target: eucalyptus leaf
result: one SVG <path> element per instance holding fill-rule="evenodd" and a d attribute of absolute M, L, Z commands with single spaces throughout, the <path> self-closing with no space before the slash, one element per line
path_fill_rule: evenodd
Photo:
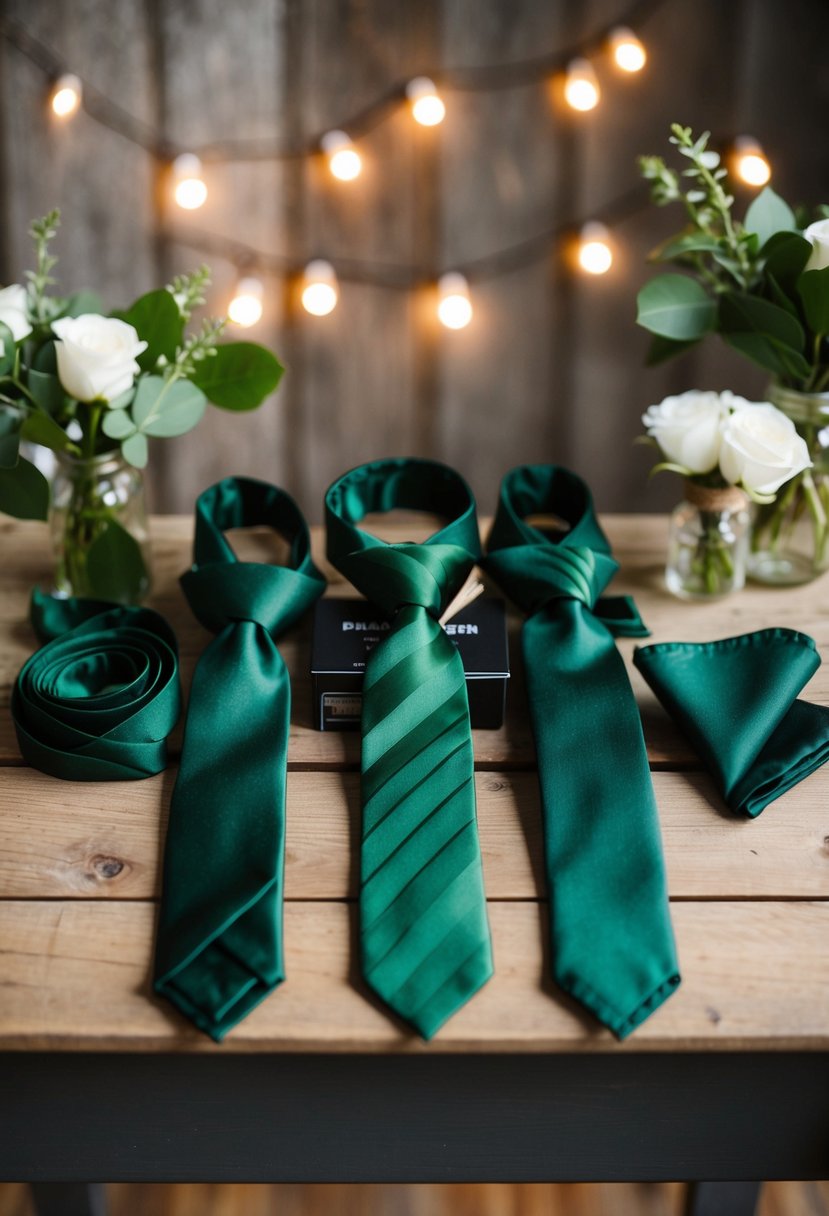
<path fill-rule="evenodd" d="M 10 328 L 4 323 L 0 322 L 0 376 L 5 375 L 12 371 L 15 362 L 16 346 L 13 334 Z"/>
<path fill-rule="evenodd" d="M 206 407 L 206 396 L 188 380 L 169 381 L 160 376 L 148 376 L 140 380 L 132 408 L 132 417 L 138 430 L 153 437 L 173 437 L 187 432 L 199 422 Z"/>
<path fill-rule="evenodd" d="M 645 361 L 647 367 L 656 366 L 674 357 L 681 355 L 696 345 L 697 340 L 678 341 L 673 339 L 666 338 L 660 335 L 654 335 L 650 344 Z"/>
<path fill-rule="evenodd" d="M 152 370 L 161 356 L 172 362 L 183 338 L 184 320 L 171 293 L 165 289 L 158 289 L 141 296 L 125 311 L 112 314 L 135 327 L 140 339 L 148 343 L 147 349 L 136 359 L 142 370 Z"/>
<path fill-rule="evenodd" d="M 829 334 L 829 266 L 821 269 L 809 270 L 802 274 L 797 281 L 797 290 L 802 301 L 807 322 L 812 331 L 816 334 L 824 335 Z"/>
<path fill-rule="evenodd" d="M 65 401 L 65 393 L 57 376 L 30 368 L 27 375 L 27 386 L 36 403 L 50 415 L 55 415 L 62 409 Z"/>
<path fill-rule="evenodd" d="M 21 431 L 22 438 L 58 452 L 69 452 L 75 454 L 79 453 L 79 448 L 69 438 L 64 430 L 58 424 L 49 413 L 42 409 L 34 409 L 28 414 L 23 423 Z"/>
<path fill-rule="evenodd" d="M 82 290 L 70 296 L 63 312 L 64 316 L 73 318 L 83 315 L 92 314 L 105 315 L 106 308 L 101 298 L 96 292 L 89 290 Z"/>
<path fill-rule="evenodd" d="M 810 375 L 810 367 L 803 355 L 771 337 L 757 332 L 734 332 L 722 333 L 723 341 L 758 365 L 782 378 L 803 381 Z"/>
<path fill-rule="evenodd" d="M 240 342 L 223 344 L 215 348 L 215 354 L 198 363 L 192 382 L 203 391 L 209 401 L 218 407 L 233 411 L 245 411 L 257 408 L 267 396 L 275 390 L 282 376 L 284 369 L 275 356 L 263 347 L 253 343 Z"/>
<path fill-rule="evenodd" d="M 637 322 L 645 328 L 656 334 L 679 341 L 691 341 L 701 337 L 713 328 L 716 317 L 716 305 L 697 281 L 686 276 L 668 274 L 653 279 L 640 290 L 637 297 Z"/>
<path fill-rule="evenodd" d="M 123 441 L 121 449 L 125 460 L 136 468 L 144 468 L 148 460 L 148 445 L 146 437 L 138 431 L 129 436 Z"/>
<path fill-rule="evenodd" d="M 136 426 L 128 412 L 124 410 L 114 410 L 106 413 L 103 418 L 102 427 L 104 434 L 113 439 L 120 440 L 136 432 Z"/>
<path fill-rule="evenodd" d="M 0 405 L 0 469 L 14 468 L 18 461 L 22 425 L 24 418 L 24 412 L 16 407 L 8 405 Z"/>
<path fill-rule="evenodd" d="M 114 520 L 110 520 L 89 547 L 86 560 L 86 570 L 90 595 L 96 598 L 123 603 L 133 603 L 139 600 L 147 588 L 148 574 L 140 546 L 133 536 Z"/>
<path fill-rule="evenodd" d="M 802 352 L 805 345 L 805 334 L 798 320 L 783 308 L 769 301 L 743 293 L 732 292 L 721 295 L 719 311 L 719 328 L 723 333 L 752 332 L 768 336 L 797 352 Z"/>
<path fill-rule="evenodd" d="M 45 520 L 48 514 L 49 502 L 49 486 L 47 480 L 35 465 L 21 457 L 15 467 L 0 470 L 0 512 L 22 519 L 36 519 Z"/>
<path fill-rule="evenodd" d="M 783 231 L 796 231 L 797 225 L 794 213 L 781 197 L 777 195 L 771 187 L 766 186 L 749 206 L 744 221 L 744 228 L 749 232 L 756 234 L 762 247 L 774 234 Z"/>
<path fill-rule="evenodd" d="M 116 397 L 110 400 L 106 403 L 109 410 L 126 410 L 132 402 L 134 398 L 136 390 L 134 385 L 123 393 Z"/>

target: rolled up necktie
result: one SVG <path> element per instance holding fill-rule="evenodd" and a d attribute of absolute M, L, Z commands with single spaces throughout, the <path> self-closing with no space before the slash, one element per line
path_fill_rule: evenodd
<path fill-rule="evenodd" d="M 630 600 L 598 598 L 618 568 L 596 519 L 588 486 L 566 469 L 543 465 L 518 467 L 505 475 L 484 568 L 528 615 L 521 634 L 529 702 L 537 753 L 550 901 L 553 973 L 557 983 L 623 1039 L 673 992 L 680 982 L 668 904 L 658 819 L 637 706 L 612 633 L 646 633 Z M 527 517 L 552 515 L 551 530 L 530 524 Z"/>
<path fill-rule="evenodd" d="M 163 617 L 151 609 L 116 605 L 99 601 L 52 597 L 35 590 L 32 595 L 31 618 L 38 637 L 46 643 L 30 657 L 19 673 L 12 694 L 11 711 L 22 756 L 28 764 L 54 776 L 70 780 L 101 781 L 143 779 L 164 770 L 167 760 L 167 737 L 180 715 L 181 695 L 175 634 Z"/>
<path fill-rule="evenodd" d="M 326 499 L 329 560 L 363 593 L 391 617 L 391 630 L 370 654 L 366 665 L 362 711 L 362 821 L 360 924 L 363 974 L 371 989 L 427 1039 L 492 976 L 492 958 L 477 829 L 472 749 L 464 671 L 458 652 L 439 623 L 439 617 L 463 585 L 480 551 L 474 500 L 465 482 L 447 466 L 424 460 L 379 460 L 353 470 L 330 486 Z M 366 514 L 395 508 L 419 510 L 448 517 L 451 521 L 423 543 L 388 544 L 357 526 Z"/>
<path fill-rule="evenodd" d="M 829 759 L 829 708 L 796 698 L 821 663 L 812 637 L 786 628 L 772 628 L 708 643 L 662 643 L 636 649 L 633 661 L 664 707 L 689 738 L 712 775 L 727 805 L 735 812 L 755 818 L 770 803 Z"/>
<path fill-rule="evenodd" d="M 165 851 L 163 893 L 156 951 L 154 987 L 217 1042 L 284 979 L 282 931 L 286 764 L 290 716 L 290 679 L 275 640 L 302 617 L 325 588 L 325 581 L 311 559 L 308 526 L 289 495 L 263 482 L 230 476 L 207 490 L 197 500 L 193 566 L 180 580 L 186 599 L 199 621 L 216 635 L 199 660 L 193 679 L 180 768 L 173 795 Z M 290 542 L 290 565 L 283 567 L 239 561 L 224 534 L 225 529 L 266 524 Z"/>

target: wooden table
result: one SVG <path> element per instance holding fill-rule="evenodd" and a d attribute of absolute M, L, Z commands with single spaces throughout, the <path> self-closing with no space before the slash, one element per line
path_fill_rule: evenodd
<path fill-rule="evenodd" d="M 752 823 L 728 815 L 696 760 L 631 666 L 652 762 L 683 981 L 680 989 L 622 1046 L 554 988 L 549 978 L 537 786 L 517 645 L 513 644 L 507 723 L 499 732 L 475 732 L 480 831 L 496 961 L 496 976 L 427 1046 L 393 1021 L 362 987 L 355 964 L 358 735 L 320 733 L 311 726 L 307 626 L 283 644 L 295 688 L 289 766 L 285 931 L 288 980 L 217 1048 L 149 991 L 161 851 L 174 770 L 140 783 L 67 784 L 22 766 L 7 709 L 11 684 L 34 642 L 26 619 L 29 590 L 50 576 L 45 528 L 3 519 L 0 523 L 0 699 L 0 1122 L 0 1177 L 21 1180 L 482 1180 L 829 1177 L 829 766 L 806 780 Z M 773 624 L 803 629 L 829 654 L 826 581 L 788 591 L 752 588 L 720 604 L 684 605 L 667 596 L 660 581 L 667 526 L 661 517 L 613 517 L 604 522 L 623 568 L 613 588 L 634 593 L 656 640 L 710 639 Z M 179 635 L 185 683 L 209 636 L 195 623 L 177 588 L 177 575 L 189 564 L 190 519 L 155 519 L 156 585 L 152 603 L 168 616 Z M 829 705 L 829 663 L 817 673 L 805 695 Z M 314 549 L 335 594 L 348 591 L 324 560 L 318 531 Z M 386 535 L 411 536 L 409 523 Z"/>

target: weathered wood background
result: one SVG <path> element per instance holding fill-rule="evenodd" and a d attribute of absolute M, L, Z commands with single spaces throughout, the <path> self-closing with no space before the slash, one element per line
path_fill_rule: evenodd
<path fill-rule="evenodd" d="M 201 212 L 184 214 L 162 197 L 152 157 L 83 114 L 60 126 L 47 114 L 45 73 L 12 46 L 0 45 L 0 283 L 18 280 L 28 261 L 27 221 L 57 204 L 63 211 L 60 276 L 67 289 L 96 285 L 114 307 L 204 259 L 186 240 L 197 229 L 237 239 L 277 256 L 351 258 L 449 268 L 572 219 L 588 218 L 636 182 L 635 154 L 664 149 L 671 119 L 711 129 L 718 138 L 749 131 L 761 139 L 774 166 L 774 184 L 789 200 L 826 201 L 829 194 L 829 71 L 829 5 L 823 0 L 666 0 L 640 31 L 651 56 L 643 74 L 626 78 L 601 63 L 602 103 L 591 115 L 562 114 L 548 85 L 447 94 L 447 118 L 441 129 L 421 130 L 399 111 L 362 140 L 365 174 L 353 184 L 335 183 L 315 160 L 208 165 L 209 200 Z M 699 385 L 760 395 L 765 378 L 716 344 L 656 371 L 642 367 L 647 337 L 634 325 L 634 292 L 647 275 L 644 255 L 680 218 L 651 208 L 617 225 L 615 267 L 604 278 L 573 277 L 563 257 L 552 253 L 525 269 L 473 285 L 475 320 L 465 332 L 440 331 L 424 294 L 345 281 L 336 312 L 320 320 L 298 312 L 292 284 L 267 276 L 265 318 L 249 335 L 274 347 L 289 367 L 280 390 L 257 414 L 241 417 L 211 411 L 196 433 L 157 445 L 151 460 L 153 508 L 188 512 L 198 491 L 219 476 L 238 471 L 278 481 L 297 494 L 311 519 L 320 519 L 322 492 L 336 473 L 381 453 L 432 455 L 452 463 L 470 478 L 483 511 L 491 511 L 500 474 L 517 461 L 544 459 L 568 464 L 590 478 L 602 509 L 658 509 L 678 496 L 675 482 L 646 483 L 650 454 L 631 446 L 644 407 L 669 392 Z M 70 68 L 129 112 L 182 145 L 237 138 L 296 138 L 340 123 L 393 82 L 432 68 L 509 61 L 565 47 L 625 11 L 624 0 L 149 0 L 5 0 L 3 11 L 55 50 Z M 213 256 L 212 312 L 224 310 L 238 270 L 232 262 Z M 171 224 L 181 239 L 161 238 Z"/>

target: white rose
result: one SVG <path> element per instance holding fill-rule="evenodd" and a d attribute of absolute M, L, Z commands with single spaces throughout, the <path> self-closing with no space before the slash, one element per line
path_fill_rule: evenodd
<path fill-rule="evenodd" d="M 648 434 L 656 439 L 666 458 L 696 474 L 706 473 L 716 468 L 720 447 L 721 424 L 728 411 L 727 405 L 716 392 L 691 390 L 676 396 L 669 396 L 659 404 L 649 408 L 642 419 Z"/>
<path fill-rule="evenodd" d="M 823 269 L 829 266 L 829 219 L 824 219 L 813 223 L 804 230 L 803 235 L 812 245 L 812 251 L 805 268 L 807 270 Z"/>
<path fill-rule="evenodd" d="M 743 408 L 737 408 L 724 423 L 719 463 L 722 475 L 731 484 L 740 484 L 748 490 L 761 494 L 773 494 L 786 482 L 812 465 L 805 440 L 798 434 L 792 421 L 771 403 L 746 404 Z"/>
<path fill-rule="evenodd" d="M 58 373 L 61 384 L 69 395 L 85 402 L 100 399 L 111 401 L 130 389 L 139 370 L 136 357 L 146 349 L 147 343 L 139 340 L 137 330 L 123 321 L 94 314 L 85 314 L 75 318 L 63 318 L 51 323 L 57 338 L 56 349 Z"/>
<path fill-rule="evenodd" d="M 8 327 L 16 343 L 28 336 L 33 331 L 28 319 L 27 304 L 27 292 L 25 286 L 18 284 L 14 284 L 0 290 L 0 321 Z"/>

